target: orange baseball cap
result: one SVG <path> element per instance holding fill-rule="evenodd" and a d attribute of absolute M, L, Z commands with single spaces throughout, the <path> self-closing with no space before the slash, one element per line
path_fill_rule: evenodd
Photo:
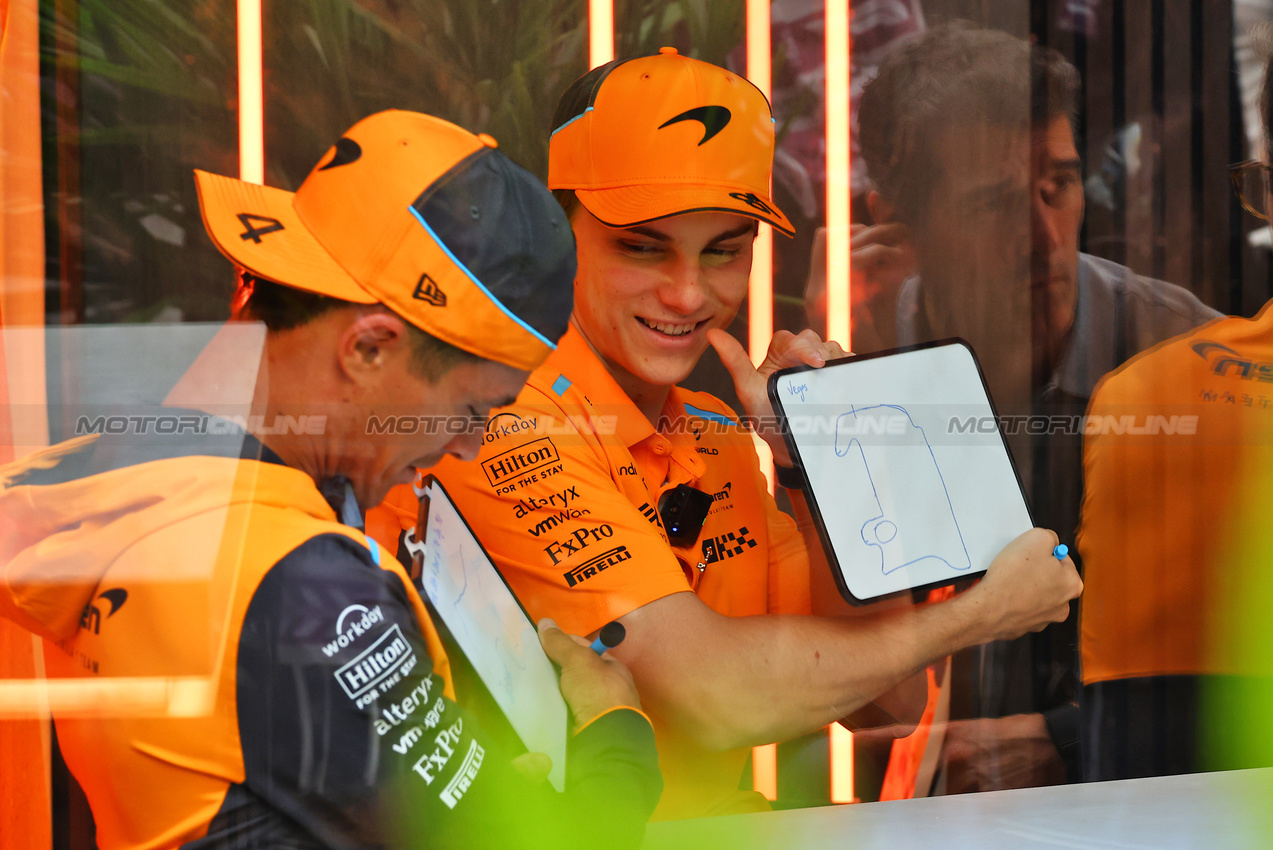
<path fill-rule="evenodd" d="M 741 214 L 768 222 L 787 235 L 794 235 L 793 225 L 771 199 L 770 182 L 775 142 L 773 115 L 764 94 L 745 78 L 714 65 L 676 54 L 675 48 L 663 47 L 658 55 L 616 62 L 594 86 L 585 108 L 554 131 L 550 142 L 548 187 L 574 190 L 580 203 L 599 220 L 610 226 L 627 227 L 674 215 L 700 211 L 721 211 Z"/>
<path fill-rule="evenodd" d="M 289 286 L 360 304 L 381 303 L 423 331 L 478 356 L 529 371 L 544 361 L 568 326 L 576 265 L 573 235 L 561 209 L 537 179 L 498 152 L 495 140 L 426 114 L 390 110 L 370 116 L 351 127 L 321 159 L 295 193 L 195 170 L 205 228 L 221 252 L 236 264 L 258 276 Z"/>

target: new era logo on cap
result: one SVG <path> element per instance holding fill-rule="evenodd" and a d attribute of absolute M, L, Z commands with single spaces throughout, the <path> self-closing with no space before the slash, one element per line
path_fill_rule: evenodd
<path fill-rule="evenodd" d="M 413 297 L 438 307 L 445 307 L 447 302 L 446 295 L 427 273 L 421 275 L 413 293 Z"/>

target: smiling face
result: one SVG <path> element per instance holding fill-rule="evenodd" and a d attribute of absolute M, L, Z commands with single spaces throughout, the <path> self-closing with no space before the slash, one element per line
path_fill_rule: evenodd
<path fill-rule="evenodd" d="M 706 330 L 729 325 L 747 293 L 756 225 L 753 219 L 735 214 L 708 212 L 684 214 L 629 228 L 610 228 L 581 207 L 572 217 L 578 259 L 573 320 L 619 384 L 639 406 L 660 405 L 671 386 L 687 378 L 708 345 Z"/>

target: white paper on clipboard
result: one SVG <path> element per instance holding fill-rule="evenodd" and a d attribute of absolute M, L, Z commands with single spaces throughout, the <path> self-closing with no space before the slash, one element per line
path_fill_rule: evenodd
<path fill-rule="evenodd" d="M 426 493 L 429 505 L 421 581 L 426 595 L 528 750 L 547 754 L 553 760 L 549 780 L 559 792 L 564 789 L 568 717 L 567 708 L 559 690 L 556 672 L 541 648 L 535 629 L 442 486 L 431 480 Z"/>

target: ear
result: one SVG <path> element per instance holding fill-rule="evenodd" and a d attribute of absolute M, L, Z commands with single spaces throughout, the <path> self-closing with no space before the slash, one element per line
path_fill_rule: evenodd
<path fill-rule="evenodd" d="M 869 190 L 867 197 L 867 207 L 873 224 L 891 223 L 894 219 L 895 209 L 893 204 L 885 199 L 875 190 Z"/>
<path fill-rule="evenodd" d="M 342 370 L 346 377 L 355 383 L 364 384 L 375 381 L 384 376 L 388 364 L 396 358 L 409 355 L 408 329 L 404 321 L 394 314 L 383 310 L 359 313 L 341 332 L 338 345 L 338 355 Z"/>

